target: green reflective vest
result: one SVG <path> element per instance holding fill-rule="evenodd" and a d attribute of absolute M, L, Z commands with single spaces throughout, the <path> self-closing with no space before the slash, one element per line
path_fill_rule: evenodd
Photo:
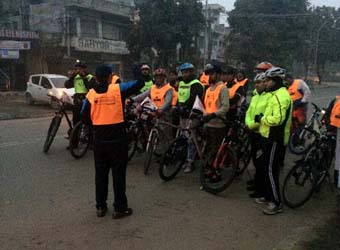
<path fill-rule="evenodd" d="M 179 84 L 178 93 L 178 103 L 184 103 L 188 100 L 190 96 L 191 86 L 192 85 L 196 83 L 200 83 L 200 81 L 196 79 L 188 83 L 186 83 L 183 81 L 182 80 Z"/>
<path fill-rule="evenodd" d="M 78 94 L 86 94 L 88 91 L 88 89 L 87 89 L 81 76 L 78 74 L 74 79 L 74 83 L 75 93 Z M 89 74 L 86 77 L 86 78 L 89 82 L 93 77 L 93 75 Z"/>
<path fill-rule="evenodd" d="M 146 82 L 145 83 L 144 87 L 140 90 L 141 93 L 146 91 L 150 89 L 151 89 L 152 85 L 153 85 L 153 81 L 151 80 Z"/>

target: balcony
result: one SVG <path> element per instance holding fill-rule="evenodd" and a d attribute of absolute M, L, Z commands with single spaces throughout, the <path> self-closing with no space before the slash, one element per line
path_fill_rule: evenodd
<path fill-rule="evenodd" d="M 76 7 L 90 9 L 96 10 L 98 11 L 125 17 L 130 17 L 132 13 L 132 9 L 134 6 L 134 4 L 132 0 L 124 0 L 126 1 L 118 0 L 64 0 L 64 6 L 67 7 Z"/>

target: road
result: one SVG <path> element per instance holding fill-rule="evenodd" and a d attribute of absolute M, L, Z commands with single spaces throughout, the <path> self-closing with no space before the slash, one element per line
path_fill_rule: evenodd
<path fill-rule="evenodd" d="M 262 205 L 255 204 L 248 196 L 246 189 L 247 173 L 239 178 L 222 194 L 214 196 L 199 189 L 198 171 L 188 175 L 180 174 L 178 178 L 168 183 L 163 183 L 158 176 L 155 165 L 150 176 L 144 176 L 142 172 L 141 156 L 137 156 L 129 165 L 127 192 L 130 206 L 135 210 L 133 216 L 119 221 L 111 220 L 112 207 L 105 218 L 97 218 L 95 214 L 94 191 L 94 167 L 92 151 L 83 158 L 75 161 L 66 149 L 67 141 L 63 137 L 66 133 L 66 123 L 62 127 L 48 155 L 42 153 L 42 147 L 50 118 L 42 118 L 4 121 L 0 122 L 0 245 L 3 250 L 43 249 L 70 250 L 80 249 L 85 250 L 134 249 L 203 250 L 212 249 L 216 250 L 271 249 L 303 249 L 298 243 L 316 237 L 315 227 L 325 224 L 332 215 L 336 207 L 335 193 L 331 193 L 329 185 L 325 185 L 321 192 L 300 209 L 294 210 L 285 207 L 284 213 L 270 217 L 262 215 Z M 335 95 L 336 88 L 318 89 L 314 100 L 322 106 L 326 105 L 329 99 Z M 292 156 L 289 156 L 285 170 L 292 166 Z M 108 204 L 112 203 L 111 195 Z"/>

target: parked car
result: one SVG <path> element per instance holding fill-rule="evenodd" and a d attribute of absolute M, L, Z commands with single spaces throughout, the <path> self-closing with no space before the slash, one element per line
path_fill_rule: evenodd
<path fill-rule="evenodd" d="M 57 106 L 55 102 L 49 95 L 56 96 L 59 100 L 63 96 L 64 92 L 71 100 L 74 93 L 74 88 L 68 89 L 64 88 L 65 81 L 69 80 L 65 75 L 47 74 L 36 74 L 30 76 L 27 85 L 27 89 L 25 95 L 26 103 L 31 105 L 37 102 L 42 102 L 49 103 L 53 108 Z"/>

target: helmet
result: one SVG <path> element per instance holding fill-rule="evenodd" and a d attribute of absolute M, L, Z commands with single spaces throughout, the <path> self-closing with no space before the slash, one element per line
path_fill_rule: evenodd
<path fill-rule="evenodd" d="M 87 65 L 85 64 L 86 63 L 79 60 L 77 60 L 75 66 L 74 64 L 75 69 L 77 67 L 83 68 L 83 69 L 87 68 Z"/>
<path fill-rule="evenodd" d="M 205 64 L 205 69 L 204 73 L 207 74 L 214 73 L 221 74 L 222 72 L 222 70 L 220 66 L 213 64 L 207 64 L 206 66 Z"/>
<path fill-rule="evenodd" d="M 260 73 L 256 75 L 254 79 L 254 82 L 257 82 L 265 80 L 265 73 Z"/>
<path fill-rule="evenodd" d="M 150 66 L 146 64 L 142 64 L 140 68 L 141 70 L 146 69 L 151 70 Z"/>
<path fill-rule="evenodd" d="M 282 79 L 284 79 L 285 78 L 286 70 L 282 68 L 278 67 L 273 67 L 269 69 L 264 73 L 265 78 L 269 78 L 278 77 Z"/>
<path fill-rule="evenodd" d="M 157 68 L 154 72 L 154 76 L 161 75 L 166 76 L 166 72 L 165 69 L 161 68 Z"/>
<path fill-rule="evenodd" d="M 255 68 L 257 70 L 261 70 L 265 71 L 273 67 L 273 65 L 269 62 L 262 62 L 258 64 Z"/>
<path fill-rule="evenodd" d="M 182 71 L 188 69 L 194 69 L 194 65 L 190 63 L 184 63 L 179 66 L 179 70 Z"/>

